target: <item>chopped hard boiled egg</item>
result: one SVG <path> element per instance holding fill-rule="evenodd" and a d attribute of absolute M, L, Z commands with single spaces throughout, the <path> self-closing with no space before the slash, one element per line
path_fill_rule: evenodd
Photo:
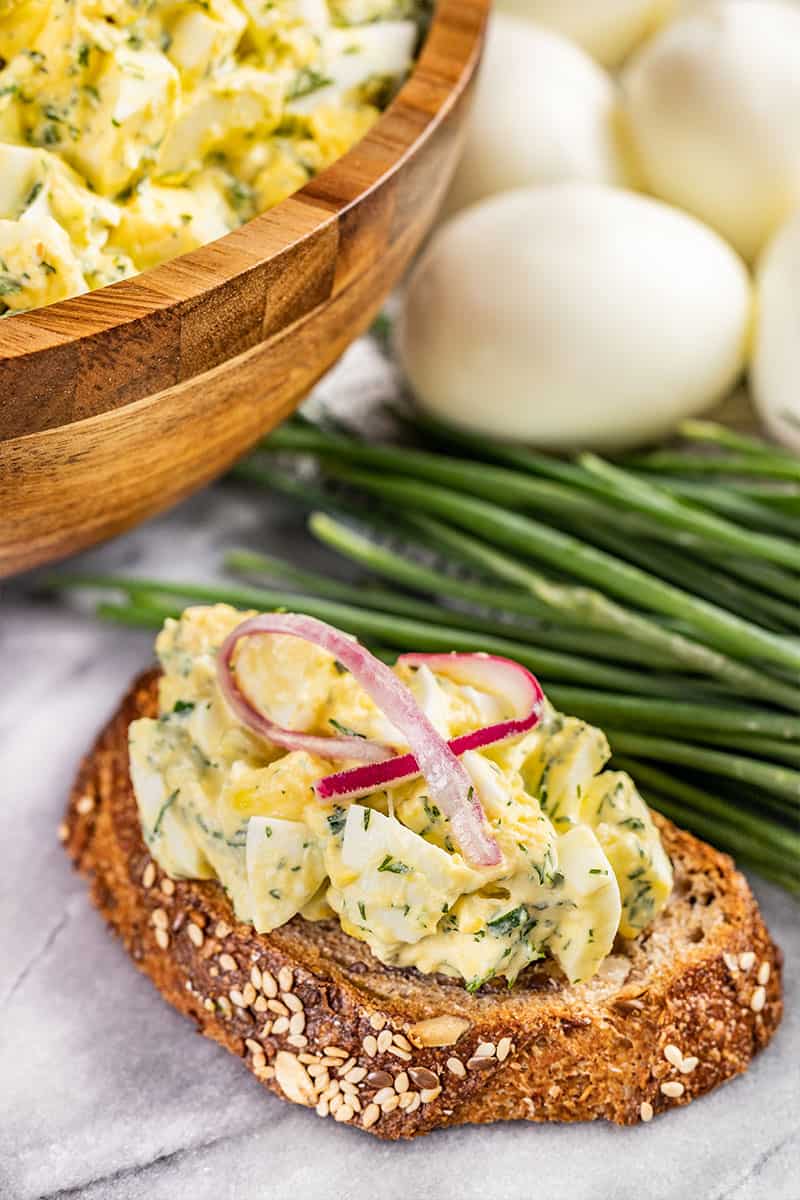
<path fill-rule="evenodd" d="M 173 787 L 165 766 L 171 760 L 190 754 L 185 742 L 179 746 L 180 731 L 164 728 L 162 722 L 144 719 L 131 724 L 129 745 L 131 778 L 137 800 L 144 839 L 151 851 L 166 871 L 177 877 L 206 878 L 214 874 L 191 827 L 191 819 L 182 804 L 177 804 L 180 789 Z"/>
<path fill-rule="evenodd" d="M 582 819 L 593 826 L 596 836 L 612 867 L 619 883 L 622 908 L 620 931 L 624 937 L 634 937 L 652 921 L 654 915 L 667 900 L 671 887 L 671 867 L 655 829 L 647 806 L 638 794 L 630 777 L 622 772 L 603 772 L 584 785 L 580 810 Z"/>
<path fill-rule="evenodd" d="M 569 980 L 577 982 L 593 975 L 605 957 L 610 953 L 619 925 L 621 913 L 620 890 L 616 876 L 593 831 L 583 824 L 571 829 L 558 840 L 559 870 L 568 886 L 567 903 L 559 913 L 548 946 Z"/>
<path fill-rule="evenodd" d="M 145 270 L 224 235 L 238 223 L 235 211 L 216 180 L 202 172 L 191 186 L 166 187 L 146 182 L 123 208 L 115 240 L 127 247 L 127 251 L 140 270 Z"/>
<path fill-rule="evenodd" d="M 16 226 L 4 230 L 0 266 L 0 315 L 51 303 L 149 268 L 218 237 L 290 194 L 363 137 L 410 68 L 424 11 L 424 0 L 357 6 L 352 17 L 332 0 L 150 0 L 145 6 L 136 0 L 0 0 L 0 219 Z M 28 215 L 23 200 L 37 182 L 47 189 L 47 203 Z"/>
<path fill-rule="evenodd" d="M 499 976 L 511 982 L 531 963 L 549 955 L 572 984 L 592 977 L 618 936 L 635 937 L 665 905 L 671 885 L 670 866 L 649 813 L 628 776 L 603 771 L 609 750 L 601 731 L 546 709 L 537 727 L 509 742 L 461 756 L 501 855 L 492 867 L 467 864 L 455 844 L 450 824 L 423 776 L 377 790 L 358 801 L 320 802 L 314 785 L 338 766 L 301 748 L 286 751 L 262 741 L 237 722 L 217 684 L 216 655 L 221 643 L 246 615 L 223 605 L 187 609 L 180 620 L 168 620 L 156 643 L 163 670 L 159 719 L 134 721 L 130 733 L 131 772 L 145 839 L 153 855 L 170 874 L 219 879 L 239 917 L 265 933 L 300 914 L 309 921 L 337 917 L 345 933 L 365 942 L 382 963 L 460 978 L 473 991 Z M 402 740 L 354 678 L 327 653 L 300 638 L 281 635 L 254 635 L 241 641 L 234 657 L 238 682 L 249 698 L 287 728 L 321 736 L 366 736 L 403 751 Z M 445 740 L 508 716 L 504 699 L 436 673 L 435 663 L 395 668 Z"/>
<path fill-rule="evenodd" d="M 246 868 L 252 899 L 253 923 L 258 932 L 267 932 L 289 920 L 312 899 L 325 877 L 326 872 L 320 847 L 313 842 L 305 823 L 269 817 L 251 817 L 248 823 L 246 851 Z"/>
<path fill-rule="evenodd" d="M 348 810 L 341 849 L 328 860 L 331 885 L 328 898 L 347 932 L 368 934 L 378 942 L 390 945 L 396 943 L 413 944 L 436 929 L 443 913 L 474 881 L 474 874 L 457 854 L 450 854 L 430 844 L 405 827 L 397 818 L 388 817 L 368 807 L 354 804 Z"/>
<path fill-rule="evenodd" d="M 159 51 L 126 47 L 106 56 L 92 86 L 97 92 L 97 102 L 86 111 L 81 137 L 72 145 L 65 144 L 61 149 L 64 156 L 99 194 L 114 197 L 130 185 L 156 157 L 157 150 L 177 116 L 179 103 L 179 76 L 169 60 Z"/>

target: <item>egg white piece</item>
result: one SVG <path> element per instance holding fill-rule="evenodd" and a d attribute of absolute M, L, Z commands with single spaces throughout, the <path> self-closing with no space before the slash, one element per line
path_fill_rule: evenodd
<path fill-rule="evenodd" d="M 611 951 L 620 920 L 621 906 L 619 885 L 609 862 L 593 831 L 583 826 L 577 826 L 559 839 L 558 848 L 559 868 L 570 881 L 577 903 L 562 915 L 550 944 L 551 951 L 569 980 L 577 982 L 592 975 Z"/>
<path fill-rule="evenodd" d="M 756 289 L 758 320 L 750 376 L 754 399 L 760 415 L 771 434 L 789 447 L 800 452 L 800 391 L 797 386 L 800 375 L 800 214 L 797 214 L 771 241 L 758 264 L 756 276 Z"/>
<path fill-rule="evenodd" d="M 323 55 L 325 76 L 329 81 L 327 85 L 290 101 L 287 105 L 288 112 L 299 114 L 311 112 L 320 105 L 339 100 L 365 84 L 373 77 L 385 76 L 400 79 L 411 67 L 417 36 L 417 25 L 412 21 L 388 21 L 331 31 L 323 41 Z"/>
<path fill-rule="evenodd" d="M 554 32 L 500 13 L 493 16 L 462 157 L 445 205 L 445 212 L 453 212 L 487 196 L 523 185 L 573 179 L 620 185 L 625 181 L 626 171 L 618 135 L 617 91 L 609 76 L 578 47 Z"/>
<path fill-rule="evenodd" d="M 309 902 L 325 878 L 325 869 L 322 854 L 303 823 L 270 817 L 250 817 L 247 828 L 246 853 L 246 869 L 252 904 L 253 922 L 258 932 L 268 932 L 289 920 Z"/>
<path fill-rule="evenodd" d="M 800 203 L 800 69 L 800 10 L 771 0 L 729 0 L 700 7 L 656 36 L 630 64 L 623 78 L 624 104 L 639 165 L 648 186 L 656 195 L 697 215 L 723 235 L 750 261 L 770 236 Z"/>
<path fill-rule="evenodd" d="M 655 200 L 619 189 L 589 184 L 563 183 L 505 193 L 464 211 L 438 231 L 412 274 L 398 328 L 398 350 L 420 405 L 436 416 L 466 429 L 554 449 L 622 448 L 665 435 L 683 418 L 707 409 L 729 389 L 742 367 L 751 311 L 750 281 L 743 263 L 719 237 L 694 219 Z"/>
<path fill-rule="evenodd" d="M 501 10 L 531 19 L 555 30 L 575 41 L 597 60 L 610 68 L 618 66 L 634 48 L 668 18 L 674 7 L 674 0 L 498 0 L 497 7 Z"/>
<path fill-rule="evenodd" d="M 461 894 L 481 882 L 459 857 L 450 854 L 429 843 L 408 829 L 398 820 L 353 803 L 348 811 L 341 853 L 343 873 L 329 893 L 329 901 L 335 910 L 355 925 L 361 923 L 382 943 L 397 941 L 413 944 L 436 929 L 445 905 L 449 908 Z M 351 877 L 345 882 L 347 871 Z"/>

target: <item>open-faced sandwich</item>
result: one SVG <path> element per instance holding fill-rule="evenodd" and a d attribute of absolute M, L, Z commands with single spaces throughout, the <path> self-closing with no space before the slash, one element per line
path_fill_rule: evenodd
<path fill-rule="evenodd" d="M 285 1098 L 389 1138 L 410 1137 L 441 1126 L 503 1119 L 649 1121 L 655 1112 L 690 1100 L 739 1072 L 771 1037 L 781 1017 L 780 961 L 747 884 L 728 858 L 647 809 L 630 776 L 604 769 L 610 753 L 602 731 L 551 709 L 532 674 L 512 661 L 476 654 L 403 654 L 391 668 L 345 634 L 310 617 L 284 614 L 253 615 L 218 606 L 193 608 L 166 624 L 156 643 L 161 667 L 137 681 L 81 768 L 63 832 L 71 857 L 92 880 L 93 898 L 138 965 L 173 1005 L 194 1018 L 200 1030 L 240 1056 L 265 1085 Z"/>

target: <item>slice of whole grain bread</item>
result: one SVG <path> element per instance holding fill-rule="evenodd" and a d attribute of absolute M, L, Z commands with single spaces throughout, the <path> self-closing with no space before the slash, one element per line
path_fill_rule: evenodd
<path fill-rule="evenodd" d="M 135 961 L 172 1005 L 193 1018 L 199 1030 L 239 1057 L 276 1094 L 387 1138 L 412 1137 L 442 1126 L 507 1119 L 574 1121 L 601 1118 L 627 1125 L 694 1098 L 745 1069 L 753 1055 L 769 1041 L 782 1017 L 780 953 L 770 938 L 748 886 L 729 858 L 655 814 L 663 839 L 675 867 L 674 895 L 652 928 L 633 942 L 620 942 L 596 978 L 571 986 L 551 963 L 530 967 L 510 990 L 502 983 L 471 996 L 458 981 L 385 967 L 333 921 L 313 923 L 297 918 L 266 936 L 239 922 L 217 883 L 169 879 L 152 860 L 143 841 L 128 771 L 127 730 L 131 719 L 157 713 L 157 672 L 149 672 L 137 681 L 81 766 L 61 834 L 76 867 L 91 879 L 92 898 Z"/>

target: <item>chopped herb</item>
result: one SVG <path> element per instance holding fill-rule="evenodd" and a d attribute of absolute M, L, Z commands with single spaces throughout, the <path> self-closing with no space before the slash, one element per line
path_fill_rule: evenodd
<path fill-rule="evenodd" d="M 337 836 L 343 831 L 347 817 L 345 810 L 341 807 L 337 806 L 332 813 L 327 816 L 327 821 L 330 831 L 333 836 Z"/>
<path fill-rule="evenodd" d="M 631 816 L 618 823 L 622 827 L 628 828 L 632 830 L 640 831 L 645 829 L 645 823 L 639 818 Z"/>
<path fill-rule="evenodd" d="M 265 825 L 264 832 L 265 838 L 271 838 L 273 833 L 272 829 L 269 825 Z"/>
<path fill-rule="evenodd" d="M 270 893 L 269 893 L 271 897 L 277 900 L 281 900 L 281 893 L 278 889 L 270 889 Z"/>
<path fill-rule="evenodd" d="M 26 209 L 32 205 L 42 190 L 44 185 L 42 181 L 37 181 L 31 188 L 28 193 L 23 202 L 23 208 Z"/>
<path fill-rule="evenodd" d="M 192 711 L 195 707 L 195 702 L 178 699 L 174 704 L 172 712 L 175 714 L 180 714 Z"/>
<path fill-rule="evenodd" d="M 162 805 L 160 809 L 153 827 L 153 837 L 158 835 L 165 814 L 175 801 L 179 795 L 179 791 L 177 790 L 172 793 Z"/>
<path fill-rule="evenodd" d="M 424 794 L 421 798 L 423 805 L 423 809 L 431 822 L 435 822 L 441 815 L 440 809 L 436 805 L 429 802 L 429 798 Z"/>
<path fill-rule="evenodd" d="M 358 909 L 361 916 L 362 920 L 366 921 L 366 916 L 365 905 L 363 901 L 358 901 Z"/>
<path fill-rule="evenodd" d="M 299 71 L 286 97 L 289 101 L 301 98 L 331 84 L 334 80 L 311 67 L 304 67 Z"/>
<path fill-rule="evenodd" d="M 378 868 L 378 872 L 389 872 L 395 874 L 406 874 L 410 873 L 411 869 L 408 865 L 398 860 L 394 860 L 391 855 L 386 855 L 382 862 Z"/>
<path fill-rule="evenodd" d="M 233 206 L 238 209 L 253 201 L 253 194 L 251 190 L 238 180 L 233 180 L 228 187 L 228 192 L 229 198 Z"/>
<path fill-rule="evenodd" d="M 341 723 L 334 718 L 329 718 L 329 724 L 331 724 L 337 732 L 343 735 L 365 739 L 366 735 L 359 732 Z"/>
<path fill-rule="evenodd" d="M 471 993 L 477 992 L 481 987 L 492 979 L 494 975 L 494 969 L 492 969 L 482 976 L 476 976 L 474 977 L 466 983 L 466 990 Z"/>
<path fill-rule="evenodd" d="M 590 875 L 607 875 L 608 873 L 606 869 L 602 868 L 592 868 L 588 870 Z"/>
<path fill-rule="evenodd" d="M 45 260 L 40 260 L 40 268 L 47 274 L 57 274 L 57 269 L 52 264 Z"/>
<path fill-rule="evenodd" d="M 528 914 L 525 905 L 521 905 L 487 922 L 487 927 L 495 937 L 505 937 L 514 930 L 520 928 L 527 922 Z"/>
<path fill-rule="evenodd" d="M 364 811 L 362 820 L 363 822 L 363 827 L 365 831 L 368 829 L 370 823 L 372 810 L 369 808 L 365 808 Z"/>

